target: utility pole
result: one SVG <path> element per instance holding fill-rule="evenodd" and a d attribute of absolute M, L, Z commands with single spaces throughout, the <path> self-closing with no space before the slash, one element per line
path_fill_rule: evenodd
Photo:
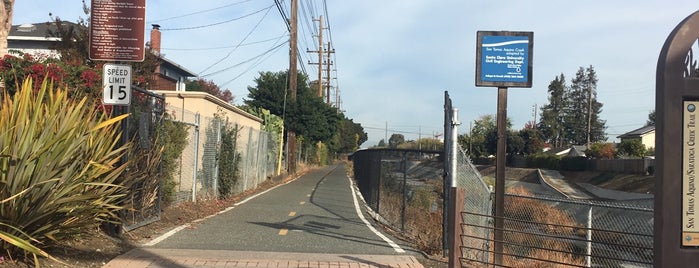
<path fill-rule="evenodd" d="M 535 129 L 537 128 L 537 124 L 538 106 L 536 103 L 533 106 L 533 114 L 534 118 L 533 125 L 533 129 Z"/>
<path fill-rule="evenodd" d="M 291 106 L 295 105 L 297 97 L 297 76 L 298 72 L 297 67 L 297 56 L 298 51 L 297 40 L 298 36 L 297 19 L 298 14 L 297 5 L 298 0 L 291 0 L 290 37 L 289 43 L 290 45 L 289 80 L 290 102 Z M 287 170 L 289 174 L 296 174 L 296 135 L 295 130 L 287 129 L 287 135 L 288 157 L 287 161 L 288 165 Z"/>
<path fill-rule="evenodd" d="M 592 88 L 590 87 L 588 91 L 588 115 L 587 134 L 587 141 L 586 146 L 590 146 L 591 136 L 591 124 L 592 120 L 591 116 L 592 112 Z"/>
<path fill-rule="evenodd" d="M 323 16 L 321 15 L 318 20 L 319 24 L 319 33 L 318 37 L 319 41 L 318 56 L 318 96 L 321 97 L 323 96 L 323 85 L 322 81 L 323 81 L 322 75 L 323 65 L 323 53 L 324 49 L 323 44 L 324 46 L 323 39 Z"/>
<path fill-rule="evenodd" d="M 329 106 L 331 103 L 331 91 L 331 79 L 330 74 L 331 68 L 329 67 L 333 64 L 330 60 L 331 53 L 334 53 L 334 50 L 330 49 L 332 43 L 328 42 L 327 45 L 328 45 L 327 49 L 324 48 L 323 37 L 323 18 L 321 15 L 318 20 L 313 21 L 319 21 L 319 33 L 318 37 L 319 41 L 318 50 L 316 51 L 307 50 L 307 52 L 312 53 L 318 52 L 318 62 L 314 63 L 309 61 L 309 64 L 314 65 L 318 65 L 318 87 L 317 96 L 322 98 L 324 95 L 323 85 L 324 83 L 323 72 L 325 67 L 326 75 L 325 79 L 327 84 L 325 96 L 326 96 L 326 102 Z M 325 62 L 324 57 L 327 50 L 327 62 Z"/>
<path fill-rule="evenodd" d="M 331 78 L 330 74 L 331 70 L 330 66 L 334 64 L 331 61 L 331 53 L 334 53 L 334 49 L 331 49 L 331 44 L 332 43 L 328 42 L 327 53 L 327 73 L 326 77 L 328 81 L 327 82 L 327 104 L 330 105 L 331 103 L 330 98 L 331 82 Z"/>

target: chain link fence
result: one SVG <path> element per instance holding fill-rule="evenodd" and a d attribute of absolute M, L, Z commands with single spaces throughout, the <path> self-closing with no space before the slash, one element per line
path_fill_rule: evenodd
<path fill-rule="evenodd" d="M 441 152 L 431 151 L 392 149 L 370 149 L 355 152 L 352 157 L 354 169 L 354 177 L 357 181 L 358 187 L 369 206 L 380 216 L 380 220 L 416 243 L 421 250 L 434 254 L 440 252 L 442 248 L 442 228 L 434 228 L 441 225 L 443 206 L 443 161 L 441 157 Z"/>
<path fill-rule="evenodd" d="M 278 156 L 280 148 L 279 138 L 265 131 L 238 125 L 230 119 L 218 116 L 210 117 L 204 117 L 179 107 L 168 105 L 168 109 L 175 117 L 177 122 L 187 126 L 187 143 L 180 157 L 177 169 L 173 170 L 177 183 L 174 193 L 174 202 L 194 201 L 238 194 L 254 188 L 267 179 L 275 175 Z"/>
<path fill-rule="evenodd" d="M 119 113 L 127 113 L 131 114 L 122 123 L 122 129 L 125 130 L 122 135 L 122 142 L 133 141 L 130 151 L 123 157 L 122 161 L 129 161 L 129 166 L 122 176 L 126 179 L 135 182 L 125 198 L 123 206 L 126 208 L 121 212 L 122 224 L 122 229 L 128 231 L 160 219 L 161 205 L 161 197 L 160 193 L 162 168 L 161 167 L 161 158 L 157 157 L 159 148 L 159 136 L 162 131 L 162 123 L 164 112 L 164 97 L 134 86 L 133 89 L 131 105 L 127 106 L 116 107 Z"/>
<path fill-rule="evenodd" d="M 465 189 L 464 211 L 460 213 L 462 222 L 461 251 L 462 266 L 471 267 L 490 267 L 494 265 L 494 254 L 502 254 L 504 262 L 496 267 L 651 267 L 653 260 L 653 212 L 652 199 L 618 201 L 602 200 L 575 200 L 553 195 L 535 194 L 523 187 L 511 188 L 505 196 L 504 229 L 504 251 L 500 253 L 493 250 L 494 214 L 492 209 L 494 197 L 478 171 L 461 149 L 457 155 L 457 186 Z"/>

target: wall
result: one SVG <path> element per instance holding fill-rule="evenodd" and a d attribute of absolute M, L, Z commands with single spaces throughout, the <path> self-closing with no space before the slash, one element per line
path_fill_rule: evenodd
<path fill-rule="evenodd" d="M 252 129 L 260 130 L 262 126 L 263 120 L 236 107 L 227 103 L 222 100 L 207 93 L 202 92 L 162 91 L 154 91 L 155 93 L 164 95 L 166 104 L 172 110 L 167 112 L 174 112 L 175 116 L 179 120 L 187 122 L 194 122 L 193 118 L 180 118 L 181 109 L 194 113 L 198 113 L 203 118 L 213 118 L 215 114 L 219 111 L 232 123 L 240 126 L 254 128 Z"/>
<path fill-rule="evenodd" d="M 192 191 L 195 182 L 196 184 L 197 198 L 202 188 L 201 182 L 202 176 L 201 170 L 212 169 L 211 159 L 205 159 L 208 151 L 216 150 L 217 144 L 209 142 L 217 137 L 209 137 L 215 127 L 213 119 L 217 113 L 232 126 L 237 126 L 239 131 L 236 145 L 243 158 L 255 157 L 260 152 L 255 150 L 251 151 L 244 148 L 257 148 L 260 144 L 260 138 L 263 120 L 217 98 L 207 93 L 201 92 L 161 91 L 153 91 L 157 94 L 165 95 L 166 111 L 176 121 L 184 122 L 192 125 L 196 124 L 196 114 L 200 116 L 198 138 L 198 146 L 194 146 L 196 138 L 194 128 L 190 128 L 188 138 L 189 144 L 183 153 L 183 160 L 178 170 L 178 192 Z M 196 169 L 199 173 L 196 180 L 192 177 Z M 240 185 L 245 187 L 257 185 L 252 184 L 248 185 Z M 241 172 L 246 171 L 241 168 Z M 187 197 L 187 193 L 183 197 Z"/>

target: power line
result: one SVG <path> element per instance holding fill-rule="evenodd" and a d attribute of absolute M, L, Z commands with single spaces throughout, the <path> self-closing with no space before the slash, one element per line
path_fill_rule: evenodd
<path fill-rule="evenodd" d="M 274 54 L 274 52 L 275 52 L 289 42 L 287 41 L 276 46 L 269 50 L 264 54 L 261 56 L 267 56 L 267 58 L 263 59 L 260 58 L 262 57 L 258 57 L 259 61 L 253 64 L 241 73 L 230 80 L 225 82 L 220 86 L 222 87 L 236 80 L 249 71 L 256 67 Z"/>
<path fill-rule="evenodd" d="M 241 4 L 243 3 L 253 1 L 251 0 L 245 0 L 221 6 L 214 8 L 204 10 L 186 14 L 171 17 L 163 19 L 159 19 L 150 21 L 147 23 L 152 23 L 165 21 L 182 18 L 190 16 L 204 13 L 214 11 L 220 10 L 220 9 Z"/>
<path fill-rule="evenodd" d="M 244 42 L 255 31 L 264 19 L 269 13 L 270 9 L 271 10 L 272 6 L 267 7 L 267 11 L 264 15 L 257 23 L 248 33 L 230 52 L 225 56 L 219 60 L 209 66 L 200 72 L 201 73 L 202 73 L 208 70 L 219 63 L 226 59 Z"/>
<path fill-rule="evenodd" d="M 200 75 L 200 77 L 206 77 L 214 75 L 219 74 L 221 73 L 242 65 L 264 56 L 272 51 L 277 49 L 288 42 L 289 41 L 284 41 L 286 42 L 281 43 L 254 57 L 246 60 L 242 62 L 236 64 L 232 66 L 227 67 L 223 69 L 209 73 L 208 74 Z"/>
<path fill-rule="evenodd" d="M 183 51 L 193 51 L 210 50 L 225 49 L 232 48 L 237 46 L 240 47 L 258 44 L 265 43 L 270 41 L 277 40 L 282 37 L 287 35 L 285 34 L 281 35 L 283 36 L 278 36 L 276 37 L 258 41 L 240 44 L 241 45 L 227 46 L 216 47 L 202 48 L 161 48 L 161 50 Z"/>
<path fill-rule="evenodd" d="M 291 28 L 289 23 L 289 19 L 285 12 L 281 3 L 280 0 L 275 0 L 275 4 L 277 7 L 287 28 L 287 31 L 291 32 Z"/>
<path fill-rule="evenodd" d="M 271 5 L 269 6 L 264 8 L 248 14 L 239 17 L 224 21 L 205 25 L 189 27 L 177 28 L 171 28 L 159 29 L 162 31 L 167 31 L 188 30 L 198 29 L 215 26 L 239 20 L 270 9 L 275 5 Z"/>

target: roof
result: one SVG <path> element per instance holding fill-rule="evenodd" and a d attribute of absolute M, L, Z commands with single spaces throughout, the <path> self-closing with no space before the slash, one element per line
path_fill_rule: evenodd
<path fill-rule="evenodd" d="M 649 125 L 651 126 L 646 126 L 639 128 L 618 136 L 619 139 L 626 138 L 636 138 L 644 136 L 655 132 L 655 126 L 653 125 Z"/>
<path fill-rule="evenodd" d="M 49 35 L 49 31 L 57 31 L 57 26 L 55 22 L 43 22 L 41 23 L 27 24 L 13 25 L 8 36 L 8 40 L 22 40 L 45 41 L 59 41 L 61 37 L 53 37 Z M 78 26 L 80 25 L 71 22 L 65 21 L 60 21 L 66 26 Z"/>
<path fill-rule="evenodd" d="M 162 61 L 162 63 L 169 65 L 174 68 L 180 70 L 184 75 L 182 76 L 191 77 L 195 77 L 199 76 L 195 73 L 187 69 L 171 60 L 166 58 L 161 54 L 162 55 L 158 56 Z"/>

